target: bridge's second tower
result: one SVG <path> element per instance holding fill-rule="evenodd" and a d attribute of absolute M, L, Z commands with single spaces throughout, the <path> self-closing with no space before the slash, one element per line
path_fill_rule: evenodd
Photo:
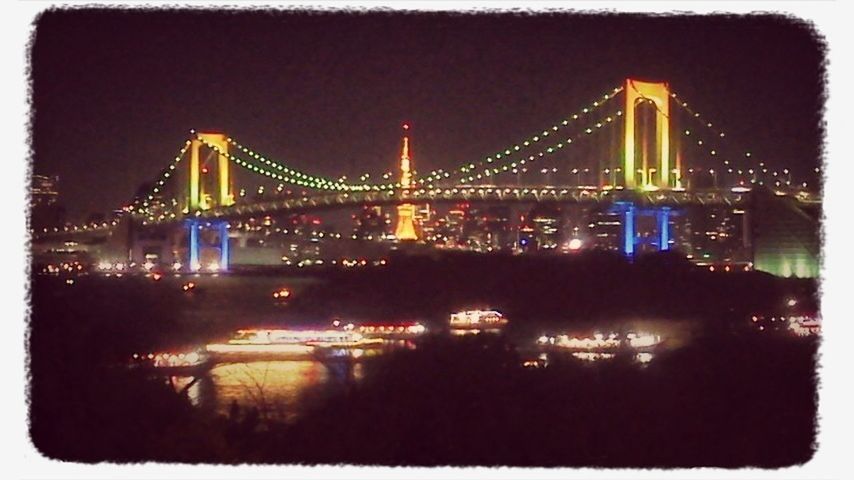
<path fill-rule="evenodd" d="M 624 185 L 626 189 L 634 189 L 639 187 L 645 189 L 653 189 L 657 188 L 666 189 L 674 186 L 676 182 L 671 182 L 671 178 L 675 179 L 679 177 L 679 172 L 671 172 L 669 158 L 670 154 L 669 135 L 670 123 L 669 100 L 670 96 L 669 87 L 666 82 L 652 83 L 627 78 L 624 90 L 626 99 L 625 111 L 624 166 Z M 636 147 L 635 143 L 636 131 L 636 109 L 642 102 L 652 102 L 656 110 L 655 116 L 658 162 L 657 168 L 652 167 L 644 162 L 640 171 L 636 170 Z M 639 183 L 637 176 L 638 172 L 641 176 Z"/>
<path fill-rule="evenodd" d="M 415 205 L 406 203 L 408 204 L 402 204 L 397 207 L 398 218 L 395 230 L 395 235 L 398 240 L 405 241 L 414 241 L 419 239 L 416 231 L 414 222 L 416 211 Z M 408 132 L 409 126 L 405 123 L 403 126 L 404 131 L 403 144 L 400 160 L 401 179 L 400 184 L 401 189 L 404 194 L 408 193 L 409 189 L 415 187 L 411 167 L 411 161 L 409 155 L 409 141 Z"/>

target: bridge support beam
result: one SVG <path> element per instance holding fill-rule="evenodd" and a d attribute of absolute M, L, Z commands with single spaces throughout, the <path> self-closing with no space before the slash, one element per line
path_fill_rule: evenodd
<path fill-rule="evenodd" d="M 203 222 L 195 218 L 186 221 L 186 225 L 188 230 L 188 256 L 189 270 L 192 272 L 199 272 L 202 268 L 202 248 L 204 244 L 202 237 L 203 232 L 207 229 L 216 230 L 219 238 L 219 260 L 214 271 L 228 271 L 230 262 L 230 254 L 228 232 L 228 223 L 225 221 L 220 221 L 213 223 Z"/>
<path fill-rule="evenodd" d="M 188 247 L 189 265 L 190 271 L 194 272 L 199 271 L 201 267 L 200 260 L 200 225 L 199 221 L 195 219 L 192 219 L 187 222 L 189 246 Z"/>
<path fill-rule="evenodd" d="M 229 246 L 228 227 L 228 223 L 224 221 L 221 221 L 218 226 L 220 243 L 220 263 L 219 261 L 220 270 L 224 271 L 228 271 L 229 267 Z"/>
<path fill-rule="evenodd" d="M 662 207 L 657 210 L 657 219 L 659 238 L 659 251 L 665 251 L 669 250 L 670 232 L 670 207 Z"/>
<path fill-rule="evenodd" d="M 635 206 L 630 203 L 624 205 L 623 220 L 623 226 L 622 230 L 623 234 L 623 252 L 628 257 L 633 258 L 635 254 L 636 229 L 635 224 Z"/>

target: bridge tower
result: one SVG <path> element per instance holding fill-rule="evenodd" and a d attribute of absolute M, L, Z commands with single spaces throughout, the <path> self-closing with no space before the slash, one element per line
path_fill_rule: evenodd
<path fill-rule="evenodd" d="M 671 171 L 669 158 L 670 154 L 670 117 L 669 104 L 670 94 L 668 82 L 645 82 L 628 78 L 624 89 L 625 93 L 624 164 L 624 185 L 626 189 L 634 189 L 639 187 L 646 190 L 665 189 L 671 188 L 676 185 L 675 179 L 679 179 L 680 171 Z M 645 102 L 650 102 L 656 107 L 656 128 L 658 163 L 657 167 L 644 163 L 640 169 L 636 169 L 636 148 L 635 144 L 636 128 L 636 111 L 639 105 Z M 641 174 L 640 185 L 638 185 L 637 173 Z"/>
<path fill-rule="evenodd" d="M 224 220 L 204 222 L 192 216 L 199 212 L 216 207 L 226 207 L 234 204 L 230 174 L 228 152 L 228 143 L 226 135 L 221 133 L 201 132 L 190 131 L 193 135 L 190 147 L 189 176 L 187 213 L 192 217 L 185 222 L 188 232 L 188 262 L 190 271 L 201 271 L 201 250 L 203 246 L 203 234 L 205 230 L 215 231 L 218 239 L 220 255 L 216 270 L 221 272 L 229 269 L 228 223 Z M 203 176 L 208 170 L 200 160 L 201 146 L 206 146 L 217 153 L 216 168 L 217 175 L 215 192 L 211 194 L 206 192 Z"/>
<path fill-rule="evenodd" d="M 195 137 L 191 139 L 190 151 L 188 211 L 192 213 L 201 210 L 206 210 L 214 206 L 229 206 L 234 203 L 229 174 L 228 144 L 226 135 L 219 133 L 211 133 L 193 132 Z M 215 148 L 218 153 L 217 160 L 217 190 L 214 197 L 204 192 L 204 184 L 202 180 L 202 174 L 207 172 L 206 167 L 202 166 L 200 160 L 200 151 L 203 144 Z"/>
<path fill-rule="evenodd" d="M 669 189 L 680 186 L 681 164 L 677 153 L 677 167 L 671 171 L 670 162 L 670 111 L 669 107 L 670 93 L 668 82 L 648 82 L 627 78 L 624 89 L 625 93 L 624 164 L 624 188 L 630 190 L 658 190 Z M 638 208 L 633 202 L 619 202 L 614 207 L 623 217 L 623 251 L 626 256 L 633 257 L 637 254 L 637 247 L 639 240 L 637 233 L 637 216 L 654 216 L 657 229 L 657 234 L 652 242 L 660 251 L 669 250 L 670 234 L 670 217 L 675 213 L 668 207 L 662 207 L 647 209 Z M 655 108 L 655 150 L 658 162 L 648 162 L 645 155 L 638 170 L 636 163 L 637 151 L 635 143 L 636 137 L 636 112 L 639 106 L 646 102 L 651 103 Z"/>
<path fill-rule="evenodd" d="M 398 218 L 395 230 L 395 235 L 398 240 L 405 241 L 414 241 L 419 239 L 416 231 L 414 222 L 416 211 L 415 205 L 406 203 L 402 204 L 397 207 Z M 403 193 L 406 194 L 410 188 L 414 188 L 414 181 L 411 169 L 411 160 L 409 156 L 409 139 L 408 135 L 409 125 L 404 123 L 403 127 L 404 133 L 402 150 L 400 161 L 401 178 L 400 182 Z"/>

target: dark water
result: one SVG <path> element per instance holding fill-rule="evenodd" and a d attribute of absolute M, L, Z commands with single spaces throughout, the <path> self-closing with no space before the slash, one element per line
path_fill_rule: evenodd
<path fill-rule="evenodd" d="M 238 329 L 266 327 L 285 328 L 329 328 L 334 318 L 346 322 L 412 320 L 422 321 L 434 333 L 444 327 L 443 317 L 436 312 L 413 311 L 392 317 L 369 297 L 358 303 L 358 315 L 353 315 L 343 301 L 340 306 L 334 294 L 325 295 L 327 282 L 321 278 L 272 275 L 166 275 L 158 279 L 139 275 L 79 277 L 72 286 L 57 278 L 42 279 L 56 304 L 87 304 L 92 316 L 113 326 L 136 324 L 145 325 L 149 342 L 123 353 L 188 352 L 202 350 L 206 344 L 226 341 Z M 257 407 L 263 416 L 291 422 L 320 396 L 332 394 L 350 382 L 358 382 L 370 375 L 370 357 L 354 361 L 349 371 L 340 371 L 340 365 L 325 364 L 313 359 L 288 360 L 270 359 L 216 364 L 201 378 L 174 377 L 167 380 L 179 391 L 185 389 L 189 400 L 199 408 L 227 415 L 235 402 L 240 408 Z M 668 345 L 675 348 L 688 342 L 694 333 L 694 322 L 631 317 L 599 321 L 592 327 L 588 325 L 584 334 L 624 330 L 652 332 L 667 338 Z M 539 358 L 533 342 L 542 334 L 555 333 L 551 322 L 539 322 L 528 317 L 522 326 L 511 318 L 506 332 L 524 357 Z M 272 293 L 286 287 L 293 293 L 288 302 L 276 300 Z M 589 355 L 579 359 L 587 363 L 607 362 L 609 356 Z M 138 336 L 133 327 L 121 337 L 127 339 Z M 191 281 L 196 287 L 187 293 L 181 288 Z M 639 363 L 648 363 L 653 357 L 646 355 L 637 358 Z M 306 298 L 321 299 L 308 302 L 298 302 L 304 293 Z"/>
<path fill-rule="evenodd" d="M 789 464 L 809 456 L 815 411 L 814 342 L 740 328 L 747 320 L 730 309 L 731 294 L 703 288 L 723 307 L 709 312 L 697 307 L 690 312 L 697 320 L 608 311 L 594 317 L 580 313 L 574 300 L 544 312 L 534 304 L 518 302 L 514 311 L 500 306 L 507 293 L 495 292 L 487 301 L 506 313 L 510 321 L 502 337 L 455 338 L 443 332 L 418 341 L 413 352 L 387 352 L 350 363 L 279 360 L 220 363 L 197 379 L 172 377 L 150 382 L 125 367 L 133 353 L 190 351 L 230 337 L 236 329 L 262 326 L 326 328 L 335 317 L 347 321 L 421 320 L 435 333 L 447 322 L 447 312 L 470 307 L 468 289 L 442 302 L 396 303 L 394 311 L 383 307 L 402 292 L 390 285 L 355 277 L 344 286 L 320 278 L 250 275 L 164 277 L 157 281 L 141 276 L 107 277 L 93 275 L 74 278 L 40 277 L 33 278 L 30 351 L 32 435 L 41 448 L 60 458 L 176 458 L 171 435 L 193 422 L 194 440 L 180 445 L 208 445 L 185 458 L 223 459 L 217 446 L 239 438 L 235 458 L 248 459 L 270 447 L 264 458 L 275 461 L 400 462 L 455 464 L 482 463 L 601 465 L 604 451 L 618 464 L 718 465 Z M 561 333 L 582 337 L 628 331 L 661 334 L 669 349 L 635 361 L 583 358 L 555 359 L 545 368 L 522 366 L 540 355 L 533 344 L 540 336 Z M 288 423 L 284 430 L 234 433 L 232 426 L 244 424 L 249 408 L 257 408 L 261 419 Z M 271 294 L 286 286 L 294 292 L 291 303 L 277 302 Z M 192 406 L 167 391 L 169 387 L 186 392 Z M 180 288 L 189 280 L 197 285 L 190 294 Z M 402 445 L 401 455 L 390 460 L 387 453 Z M 624 438 L 650 438 L 627 446 Z M 356 282 L 364 282 L 370 287 L 354 293 Z M 241 419 L 236 423 L 208 412 Z M 601 439 L 593 451 L 589 438 Z M 238 404 L 240 416 L 229 416 Z M 751 300 L 757 290 L 745 291 Z"/>

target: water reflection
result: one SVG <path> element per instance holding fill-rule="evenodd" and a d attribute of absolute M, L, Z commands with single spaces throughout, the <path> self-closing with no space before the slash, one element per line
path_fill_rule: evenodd
<path fill-rule="evenodd" d="M 291 421 L 304 411 L 305 406 L 302 397 L 314 387 L 325 386 L 330 380 L 343 379 L 360 380 L 364 374 L 361 365 L 343 366 L 336 365 L 324 366 L 321 362 L 312 360 L 263 360 L 238 363 L 225 363 L 216 365 L 204 376 L 194 382 L 192 377 L 173 377 L 173 386 L 179 391 L 186 389 L 187 397 L 193 405 L 213 410 L 220 414 L 227 415 L 233 403 L 237 403 L 242 409 L 257 408 L 263 418 Z"/>
<path fill-rule="evenodd" d="M 216 411 L 225 412 L 235 400 L 241 406 L 256 407 L 262 412 L 287 420 L 295 415 L 299 397 L 307 388 L 325 383 L 328 379 L 327 370 L 317 361 L 280 361 L 272 360 L 241 363 L 220 364 L 213 368 L 209 373 L 214 389 Z"/>

